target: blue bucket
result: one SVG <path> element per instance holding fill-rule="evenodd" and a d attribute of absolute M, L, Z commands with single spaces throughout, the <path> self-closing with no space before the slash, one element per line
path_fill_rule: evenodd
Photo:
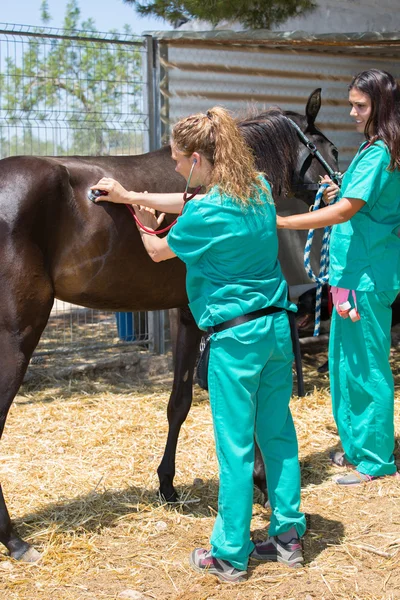
<path fill-rule="evenodd" d="M 135 340 L 135 339 L 133 312 L 116 312 L 115 314 L 116 316 L 118 335 L 122 341 L 131 342 Z"/>

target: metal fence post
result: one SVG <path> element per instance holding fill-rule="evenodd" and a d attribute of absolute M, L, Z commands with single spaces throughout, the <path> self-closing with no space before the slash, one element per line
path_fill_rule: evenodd
<path fill-rule="evenodd" d="M 149 126 L 149 150 L 153 151 L 161 147 L 160 107 L 159 92 L 159 70 L 158 47 L 158 41 L 150 35 L 144 35 L 145 40 L 147 57 L 147 92 L 148 104 Z"/>
<path fill-rule="evenodd" d="M 149 123 L 149 150 L 153 151 L 161 147 L 161 131 L 159 87 L 159 69 L 158 46 L 157 40 L 150 35 L 145 35 L 147 58 L 147 92 Z M 148 313 L 149 341 L 149 346 L 151 351 L 157 354 L 165 354 L 165 311 L 152 311 Z"/>

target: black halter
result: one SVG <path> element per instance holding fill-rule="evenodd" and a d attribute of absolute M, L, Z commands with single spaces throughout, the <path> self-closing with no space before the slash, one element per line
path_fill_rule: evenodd
<path fill-rule="evenodd" d="M 289 121 L 296 131 L 301 141 L 304 145 L 308 152 L 307 157 L 303 163 L 300 171 L 300 175 L 304 175 L 310 166 L 312 158 L 315 157 L 321 165 L 326 171 L 329 177 L 340 186 L 342 178 L 342 173 L 333 170 L 321 154 L 314 143 L 308 138 L 297 124 L 293 120 L 288 117 L 284 117 Z M 315 183 L 309 184 L 300 184 L 294 187 L 293 191 L 300 190 L 308 190 L 317 191 L 319 188 L 319 184 Z"/>

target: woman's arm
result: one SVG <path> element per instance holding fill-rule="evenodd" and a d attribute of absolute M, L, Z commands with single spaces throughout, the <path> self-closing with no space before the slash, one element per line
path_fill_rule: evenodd
<path fill-rule="evenodd" d="M 159 262 L 173 258 L 176 256 L 169 246 L 166 237 L 160 238 L 156 236 L 145 232 L 138 226 L 142 241 L 145 248 L 151 259 L 155 262 Z M 156 218 L 153 210 L 143 207 L 134 206 L 133 207 L 138 218 L 145 227 L 151 229 L 158 226 L 163 219 L 163 215 L 160 215 L 160 217 Z"/>
<path fill-rule="evenodd" d="M 327 226 L 346 222 L 364 206 L 365 202 L 361 199 L 349 198 L 343 198 L 335 204 L 322 208 L 312 212 L 284 217 L 277 216 L 277 227 L 281 229 L 287 229 L 304 230 L 321 228 Z"/>
<path fill-rule="evenodd" d="M 153 193 L 128 191 L 127 194 L 125 204 L 139 205 L 156 210 L 174 214 L 177 214 L 181 212 L 184 204 L 182 193 Z M 108 200 L 108 198 L 103 198 L 104 200 Z"/>
<path fill-rule="evenodd" d="M 95 185 L 89 189 L 95 190 L 99 189 L 107 192 L 107 196 L 99 196 L 94 202 L 107 201 L 115 203 L 142 205 L 157 210 L 175 214 L 180 213 L 183 207 L 183 193 L 153 193 L 128 191 L 118 182 L 111 178 L 103 178 Z M 197 195 L 196 198 L 201 199 L 205 195 Z"/>

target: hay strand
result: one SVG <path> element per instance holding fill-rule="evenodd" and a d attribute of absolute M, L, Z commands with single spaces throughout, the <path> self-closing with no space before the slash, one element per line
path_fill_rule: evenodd
<path fill-rule="evenodd" d="M 8 505 L 20 531 L 43 556 L 36 565 L 18 563 L 4 556 L 0 557 L 0 597 L 9 600 L 114 600 L 125 591 L 135 592 L 137 597 L 165 600 L 318 600 L 332 598 L 339 600 L 393 600 L 400 591 L 400 495 L 398 479 L 388 477 L 356 488 L 343 490 L 332 480 L 338 472 L 329 463 L 328 452 L 339 447 L 336 429 L 332 418 L 327 376 L 316 372 L 316 367 L 324 361 L 326 353 L 305 355 L 307 397 L 292 399 L 292 410 L 298 434 L 301 460 L 303 508 L 307 514 L 308 532 L 304 540 L 306 565 L 295 572 L 277 564 L 262 564 L 249 567 L 249 580 L 237 587 L 218 583 L 213 577 L 198 575 L 189 569 L 188 554 L 194 547 L 207 546 L 217 510 L 218 480 L 211 416 L 206 393 L 196 388 L 192 409 L 182 429 L 177 455 L 176 485 L 183 503 L 171 507 L 158 502 L 156 470 L 163 453 L 167 431 L 166 409 L 172 380 L 157 378 L 141 383 L 120 372 L 91 379 L 84 376 L 62 380 L 47 375 L 41 384 L 37 379 L 25 385 L 11 410 L 2 442 L 0 476 Z M 255 539 L 266 539 L 270 512 L 256 503 L 253 511 L 252 532 Z M 396 391 L 396 430 L 398 435 L 400 422 L 399 395 Z M 393 364 L 397 387 L 399 382 L 399 366 L 394 354 Z"/>

